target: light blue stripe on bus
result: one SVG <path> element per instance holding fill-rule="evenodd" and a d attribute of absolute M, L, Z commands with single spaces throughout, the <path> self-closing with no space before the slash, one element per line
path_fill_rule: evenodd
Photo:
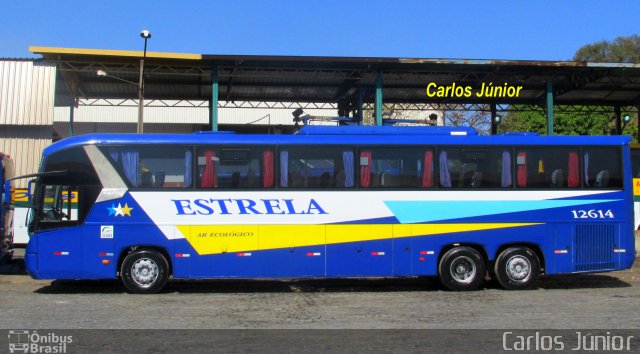
<path fill-rule="evenodd" d="M 384 201 L 387 206 L 401 223 L 416 223 L 455 219 L 510 213 L 540 210 L 572 206 L 589 205 L 600 203 L 613 202 L 619 200 L 541 200 L 477 201 L 473 200 L 467 201 Z"/>

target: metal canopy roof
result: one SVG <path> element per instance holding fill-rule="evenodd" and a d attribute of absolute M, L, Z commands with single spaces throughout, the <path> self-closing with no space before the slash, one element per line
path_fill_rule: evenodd
<path fill-rule="evenodd" d="M 145 100 L 210 100 L 212 96 L 212 70 L 217 67 L 219 75 L 219 101 L 299 102 L 337 102 L 349 105 L 357 100 L 358 89 L 362 90 L 365 103 L 375 102 L 376 77 L 379 72 L 382 78 L 384 103 L 451 104 L 456 103 L 545 105 L 547 81 L 553 81 L 554 105 L 640 106 L 640 64 L 596 63 L 560 61 L 470 60 L 354 57 L 266 56 L 238 55 L 208 55 L 148 52 L 145 62 Z M 42 55 L 44 60 L 57 63 L 58 69 L 55 105 L 70 106 L 76 97 L 89 99 L 108 98 L 137 99 L 137 86 L 106 77 L 97 77 L 96 70 L 103 70 L 114 76 L 136 83 L 139 78 L 139 62 L 143 53 L 139 51 L 100 50 L 44 47 L 29 47 L 33 53 Z M 459 85 L 480 88 L 482 83 L 505 84 L 524 86 L 518 98 L 428 98 L 425 91 L 427 84 L 432 82 L 441 85 Z"/>

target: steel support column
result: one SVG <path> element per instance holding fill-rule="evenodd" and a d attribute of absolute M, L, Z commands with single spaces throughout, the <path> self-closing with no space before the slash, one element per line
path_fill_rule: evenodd
<path fill-rule="evenodd" d="M 217 64 L 212 67 L 211 71 L 212 85 L 212 90 L 211 103 L 209 112 L 210 124 L 212 131 L 218 131 L 218 111 L 219 89 L 219 68 Z"/>
<path fill-rule="evenodd" d="M 496 105 L 495 103 L 491 103 L 490 105 L 491 117 L 491 130 L 490 134 L 494 136 L 497 132 L 497 124 L 496 120 L 497 114 Z"/>
<path fill-rule="evenodd" d="M 546 97 L 547 119 L 547 135 L 554 135 L 554 109 L 553 84 L 551 80 L 549 79 L 546 86 Z"/>
<path fill-rule="evenodd" d="M 72 105 L 70 107 L 69 124 L 68 129 L 69 135 L 70 137 L 74 135 L 74 119 L 75 109 L 78 105 L 78 99 L 74 97 Z"/>
<path fill-rule="evenodd" d="M 362 87 L 358 87 L 357 92 L 357 111 L 356 115 L 357 125 L 362 125 L 363 119 L 363 109 L 364 95 L 364 91 Z"/>
<path fill-rule="evenodd" d="M 140 61 L 140 69 L 138 89 L 138 108 L 137 133 L 141 135 L 144 131 L 143 125 L 144 119 L 143 117 L 144 113 L 144 57 Z M 145 41 L 145 56 L 146 54 L 146 39 Z"/>
<path fill-rule="evenodd" d="M 614 106 L 615 129 L 615 134 L 617 135 L 621 135 L 622 131 L 621 111 L 621 110 L 620 106 Z"/>
<path fill-rule="evenodd" d="M 382 79 L 382 75 L 381 71 L 378 71 L 376 77 L 376 93 L 375 110 L 376 126 L 381 126 L 383 125 L 382 121 L 383 103 L 382 85 L 383 85 Z"/>
<path fill-rule="evenodd" d="M 348 109 L 345 107 L 347 106 L 344 100 L 341 100 L 337 102 L 338 108 L 338 116 L 341 117 L 347 117 L 348 115 Z"/>

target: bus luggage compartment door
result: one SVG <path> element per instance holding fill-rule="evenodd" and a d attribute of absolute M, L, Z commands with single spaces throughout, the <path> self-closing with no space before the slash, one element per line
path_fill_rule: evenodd
<path fill-rule="evenodd" d="M 392 274 L 393 265 L 392 230 L 392 225 L 373 225 L 369 227 L 357 225 L 327 225 L 327 276 L 388 276 Z"/>

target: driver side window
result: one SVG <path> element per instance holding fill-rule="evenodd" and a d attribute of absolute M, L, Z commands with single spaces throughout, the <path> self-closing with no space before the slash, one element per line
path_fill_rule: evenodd
<path fill-rule="evenodd" d="M 75 205 L 77 197 L 77 190 L 74 186 L 51 185 L 42 186 L 43 199 L 42 208 L 39 214 L 41 224 L 42 223 L 53 223 L 57 224 L 62 223 L 68 224 L 70 223 L 74 224 L 77 223 L 77 209 Z"/>

